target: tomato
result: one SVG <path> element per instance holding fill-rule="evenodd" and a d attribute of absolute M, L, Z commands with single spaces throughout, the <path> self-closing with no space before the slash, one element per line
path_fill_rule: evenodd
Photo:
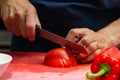
<path fill-rule="evenodd" d="M 54 49 L 53 49 L 49 51 L 48 52 L 45 57 L 44 62 L 45 65 L 53 67 L 61 67 L 65 68 L 75 66 L 77 65 L 77 61 L 76 58 L 75 58 L 70 50 L 63 48 L 56 48 Z"/>

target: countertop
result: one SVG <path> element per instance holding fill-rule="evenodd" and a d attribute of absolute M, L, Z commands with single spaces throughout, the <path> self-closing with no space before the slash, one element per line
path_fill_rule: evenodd
<path fill-rule="evenodd" d="M 3 52 L 9 54 L 13 57 L 13 59 L 5 73 L 0 77 L 0 80 L 89 80 L 86 77 L 86 72 L 90 71 L 90 64 L 80 64 L 77 66 L 72 67 L 68 68 L 55 68 L 47 66 L 42 64 L 44 60 L 45 54 L 47 53 L 43 52 Z"/>

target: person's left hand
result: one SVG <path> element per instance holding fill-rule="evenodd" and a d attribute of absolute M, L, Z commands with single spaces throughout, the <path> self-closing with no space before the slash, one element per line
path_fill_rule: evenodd
<path fill-rule="evenodd" d="M 106 48 L 112 46 L 113 46 L 113 45 L 111 41 L 107 35 L 105 34 L 101 34 L 103 33 L 96 32 L 87 28 L 74 28 L 76 29 L 71 29 L 66 37 L 67 40 L 71 41 L 84 46 L 88 52 L 89 54 L 85 59 L 81 59 L 83 58 L 83 55 L 79 54 L 79 56 L 78 56 L 81 62 L 87 63 L 85 62 L 91 62 L 94 58 L 96 55 L 97 55 Z"/>

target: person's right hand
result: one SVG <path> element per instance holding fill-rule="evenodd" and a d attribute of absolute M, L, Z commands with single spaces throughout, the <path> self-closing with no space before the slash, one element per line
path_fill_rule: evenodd
<path fill-rule="evenodd" d="M 35 26 L 36 24 L 41 26 L 41 25 L 38 18 L 36 10 L 33 5 L 28 1 L 30 0 L 1 0 L 1 17 L 7 29 L 12 33 L 17 36 L 23 36 L 25 38 L 30 40 L 31 41 L 35 40 Z"/>

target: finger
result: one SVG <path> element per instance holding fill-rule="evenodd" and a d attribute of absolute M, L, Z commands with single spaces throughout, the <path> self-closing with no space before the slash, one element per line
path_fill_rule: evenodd
<path fill-rule="evenodd" d="M 97 50 L 98 46 L 97 48 L 97 42 L 92 42 L 87 48 L 88 53 L 90 54 Z"/>
<path fill-rule="evenodd" d="M 36 18 L 35 13 L 30 14 L 32 13 L 28 13 L 26 16 L 26 27 L 28 38 L 30 41 L 34 41 L 35 39 L 35 24 L 36 26 L 35 18 L 35 16 Z"/>
<path fill-rule="evenodd" d="M 16 21 L 16 16 L 14 17 L 15 16 L 11 17 L 10 23 L 12 24 L 12 30 L 13 32 L 16 36 L 20 36 L 21 34 L 18 26 L 19 26 Z"/>
<path fill-rule="evenodd" d="M 97 55 L 101 53 L 99 52 L 103 51 L 101 49 L 97 49 L 95 52 L 95 53 L 92 54 L 83 59 L 81 59 L 80 58 L 79 63 L 88 63 L 92 62 Z"/>
<path fill-rule="evenodd" d="M 67 40 L 74 42 L 78 42 L 81 38 L 83 35 L 80 34 L 80 29 L 71 29 L 66 37 Z"/>
<path fill-rule="evenodd" d="M 2 14 L 0 14 L 4 24 L 6 28 L 9 32 L 13 33 L 12 29 L 11 28 L 11 24 L 9 18 L 10 20 L 9 15 L 9 11 L 6 7 L 6 9 L 3 8 L 5 7 L 1 8 L 1 9 L 0 13 Z"/>
<path fill-rule="evenodd" d="M 13 34 L 15 34 L 17 36 L 21 35 L 20 34 L 19 29 L 17 29 L 17 27 L 15 19 L 16 18 L 14 9 L 10 8 L 10 12 L 8 17 L 9 19 L 10 24 L 11 22 L 11 27 Z"/>
<path fill-rule="evenodd" d="M 101 53 L 99 52 L 103 51 L 101 49 L 97 49 L 95 52 L 86 58 L 86 62 L 94 61 L 92 60 L 99 54 Z"/>
<path fill-rule="evenodd" d="M 78 43 L 79 44 L 85 46 L 83 47 L 87 47 L 91 44 L 90 43 L 94 42 L 87 36 L 84 36 L 83 39 L 82 37 Z"/>
<path fill-rule="evenodd" d="M 18 28 L 21 34 L 24 38 L 27 38 L 27 34 L 25 26 L 25 14 L 23 12 L 20 12 L 16 13 L 16 23 L 18 24 Z"/>
<path fill-rule="evenodd" d="M 9 20 L 10 19 L 6 19 L 2 22 L 4 22 L 5 26 L 9 32 L 13 33 L 11 26 L 12 28 L 12 26 Z"/>
<path fill-rule="evenodd" d="M 80 40 L 80 38 L 75 37 L 73 40 L 73 42 L 78 43 Z"/>
<path fill-rule="evenodd" d="M 78 56 L 80 60 L 81 59 L 85 58 L 91 54 L 95 51 L 97 50 L 97 44 L 98 43 L 94 42 L 90 44 L 86 49 L 88 53 L 89 54 L 86 54 L 82 53 L 84 54 L 80 53 Z"/>
<path fill-rule="evenodd" d="M 74 42 L 74 40 L 76 37 L 76 36 L 73 30 L 70 30 L 67 35 L 66 38 L 68 40 Z"/>

